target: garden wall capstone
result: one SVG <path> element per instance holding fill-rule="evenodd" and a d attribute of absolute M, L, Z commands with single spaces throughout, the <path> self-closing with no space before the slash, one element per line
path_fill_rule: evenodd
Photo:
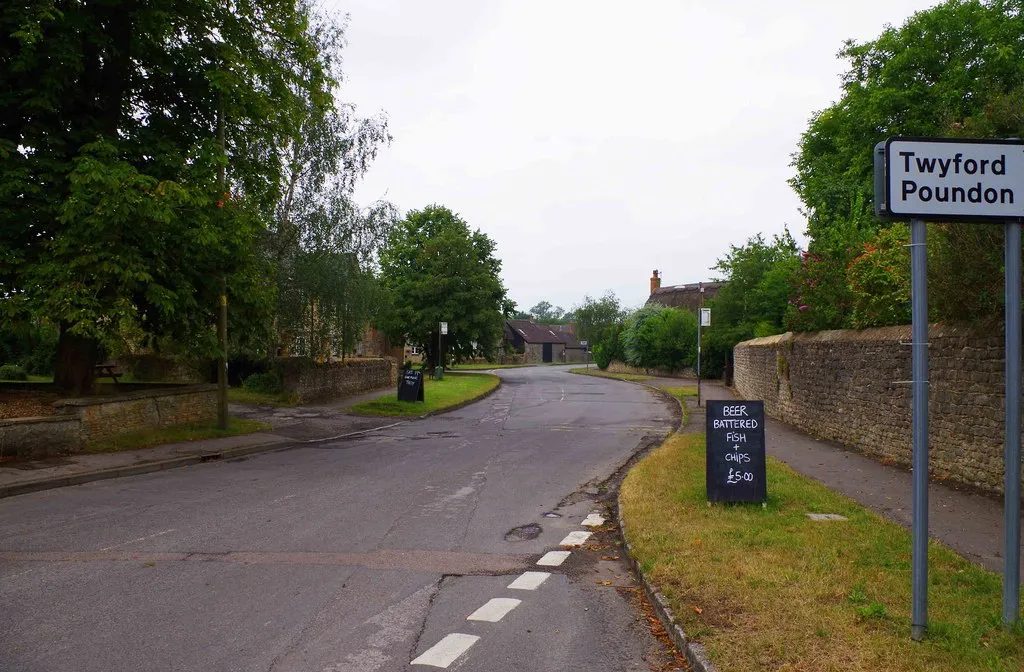
<path fill-rule="evenodd" d="M 742 342 L 734 348 L 735 388 L 740 399 L 764 399 L 766 413 L 817 438 L 835 441 L 870 456 L 904 466 L 911 465 L 911 326 L 899 326 L 860 330 L 839 330 L 774 336 Z M 1004 376 L 1004 345 L 1001 325 L 974 327 L 934 324 L 929 326 L 929 454 L 931 478 L 946 479 L 995 494 L 1003 493 Z"/>
<path fill-rule="evenodd" d="M 328 364 L 314 364 L 307 358 L 294 357 L 279 360 L 276 367 L 281 377 L 284 392 L 301 403 L 336 398 L 397 385 L 398 365 L 394 358 L 368 359 L 364 360 L 354 359 Z"/>

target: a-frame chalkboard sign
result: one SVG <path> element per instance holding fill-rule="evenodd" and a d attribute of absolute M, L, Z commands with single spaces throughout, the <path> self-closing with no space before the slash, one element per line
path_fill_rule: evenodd
<path fill-rule="evenodd" d="M 420 402 L 424 402 L 423 375 L 422 371 L 415 371 L 411 369 L 405 369 L 399 379 L 398 396 L 398 401 Z"/>
<path fill-rule="evenodd" d="M 707 400 L 706 405 L 706 476 L 707 498 L 709 502 L 765 502 L 767 498 L 764 420 L 764 401 L 724 400 Z"/>

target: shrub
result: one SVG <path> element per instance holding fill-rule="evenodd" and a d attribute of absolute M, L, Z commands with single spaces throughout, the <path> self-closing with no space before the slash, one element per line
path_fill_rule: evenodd
<path fill-rule="evenodd" d="M 267 394 L 279 394 L 282 390 L 282 386 L 280 378 L 273 372 L 262 373 L 254 374 L 246 378 L 243 383 L 244 389 L 249 392 Z"/>
<path fill-rule="evenodd" d="M 28 380 L 28 376 L 25 370 L 20 366 L 12 364 L 6 364 L 1 366 L 0 367 L 0 379 L 5 380 L 9 380 L 24 381 Z"/>

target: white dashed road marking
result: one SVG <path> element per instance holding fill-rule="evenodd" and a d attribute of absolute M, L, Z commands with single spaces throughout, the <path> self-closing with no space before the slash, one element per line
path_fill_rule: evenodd
<path fill-rule="evenodd" d="M 586 517 L 582 523 L 582 525 L 590 527 L 600 527 L 605 523 L 605 519 L 600 514 L 592 513 Z"/>
<path fill-rule="evenodd" d="M 559 546 L 579 546 L 586 542 L 592 533 L 591 532 L 575 531 L 569 534 L 560 542 Z"/>
<path fill-rule="evenodd" d="M 411 662 L 414 665 L 427 665 L 442 668 L 446 668 L 479 640 L 479 636 L 457 633 L 452 633 L 443 638 L 443 639 Z"/>
<path fill-rule="evenodd" d="M 571 552 L 569 551 L 549 551 L 535 564 L 543 566 L 559 566 L 570 556 Z"/>
<path fill-rule="evenodd" d="M 513 581 L 506 588 L 518 590 L 536 590 L 550 575 L 550 573 L 544 572 L 537 572 L 527 571 Z"/>
<path fill-rule="evenodd" d="M 495 598 L 490 600 L 467 618 L 467 620 L 494 622 L 498 622 L 506 615 L 520 604 L 521 600 L 510 598 Z"/>

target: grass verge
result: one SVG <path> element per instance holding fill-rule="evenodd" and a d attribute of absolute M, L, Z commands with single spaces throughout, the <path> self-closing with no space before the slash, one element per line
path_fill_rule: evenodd
<path fill-rule="evenodd" d="M 496 369 L 517 368 L 523 368 L 533 366 L 529 364 L 501 364 L 479 363 L 465 363 L 463 364 L 457 364 L 451 367 L 451 370 L 458 371 L 476 371 Z"/>
<path fill-rule="evenodd" d="M 272 429 L 270 424 L 246 419 L 230 418 L 228 430 L 218 429 L 216 421 L 197 423 L 173 427 L 139 430 L 108 439 L 91 443 L 86 446 L 84 452 L 91 453 L 117 452 L 150 447 L 160 445 L 248 434 Z"/>
<path fill-rule="evenodd" d="M 261 393 L 249 391 L 241 387 L 231 387 L 228 391 L 228 400 L 232 403 L 238 403 L 254 405 L 269 405 L 285 407 L 293 407 L 297 405 L 297 400 L 283 394 L 277 394 Z"/>
<path fill-rule="evenodd" d="M 424 379 L 424 402 L 400 402 L 392 395 L 356 404 L 348 410 L 353 413 L 369 415 L 396 416 L 421 415 L 425 413 L 447 409 L 476 399 L 488 393 L 499 385 L 500 379 L 495 375 L 479 373 L 467 373 L 457 375 L 447 376 L 442 380 Z"/>
<path fill-rule="evenodd" d="M 655 377 L 639 374 L 627 374 L 613 373 L 594 368 L 588 369 L 586 367 L 569 369 L 569 372 L 584 375 L 630 381 L 642 381 L 651 380 Z"/>
<path fill-rule="evenodd" d="M 623 484 L 620 501 L 628 539 L 637 560 L 655 586 L 665 594 L 683 629 L 704 644 L 719 669 L 741 672 L 758 670 L 845 671 L 1024 670 L 1024 628 L 1005 633 L 1001 624 L 1001 576 L 975 566 L 944 547 L 932 542 L 929 551 L 929 631 L 923 644 L 910 641 L 911 572 L 910 535 L 904 529 L 770 458 L 768 462 L 769 505 L 706 505 L 704 434 L 686 433 L 673 436 L 632 470 Z M 805 516 L 809 511 L 845 515 L 849 521 L 815 522 Z"/>

